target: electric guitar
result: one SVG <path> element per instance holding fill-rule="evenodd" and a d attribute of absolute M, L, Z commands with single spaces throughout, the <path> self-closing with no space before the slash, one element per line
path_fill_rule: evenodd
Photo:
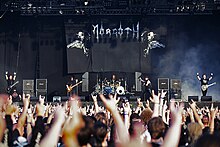
<path fill-rule="evenodd" d="M 75 87 L 82 83 L 84 81 L 81 81 L 73 85 L 71 84 L 70 86 L 66 85 L 67 91 L 68 93 L 72 91 L 74 87 Z"/>
<path fill-rule="evenodd" d="M 211 84 L 203 85 L 201 87 L 202 91 L 208 90 L 207 89 L 211 86 L 212 86 L 216 84 L 216 82 L 215 82 Z"/>
<path fill-rule="evenodd" d="M 16 81 L 14 84 L 10 85 L 7 89 L 8 92 L 10 92 L 13 87 L 19 83 L 19 81 Z"/>

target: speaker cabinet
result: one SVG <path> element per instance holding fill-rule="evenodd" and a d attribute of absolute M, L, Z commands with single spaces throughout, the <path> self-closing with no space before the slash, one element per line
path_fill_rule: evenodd
<path fill-rule="evenodd" d="M 169 78 L 158 78 L 158 90 L 169 90 Z"/>
<path fill-rule="evenodd" d="M 171 89 L 170 94 L 171 92 L 171 99 L 179 99 L 177 100 L 181 99 L 182 91 L 181 90 L 177 90 Z"/>
<path fill-rule="evenodd" d="M 142 91 L 142 85 L 140 80 L 139 79 L 140 75 L 141 77 L 141 73 L 139 72 L 135 72 L 135 91 L 140 91 L 138 92 Z"/>
<path fill-rule="evenodd" d="M 201 101 L 212 101 L 212 96 L 202 96 L 201 99 Z"/>
<path fill-rule="evenodd" d="M 40 90 L 41 91 L 46 91 L 47 89 L 47 79 L 36 79 L 36 91 Z"/>
<path fill-rule="evenodd" d="M 179 91 L 179 89 L 180 91 L 182 87 L 181 86 L 181 80 L 179 79 L 171 79 L 171 89 Z"/>
<path fill-rule="evenodd" d="M 188 102 L 191 102 L 191 100 L 196 101 L 198 101 L 198 96 L 188 96 Z"/>
<path fill-rule="evenodd" d="M 34 80 L 23 80 L 23 91 L 34 91 Z"/>
<path fill-rule="evenodd" d="M 88 92 L 89 90 L 89 74 L 90 73 L 86 72 L 82 75 L 82 82 L 83 80 L 82 85 L 82 92 Z"/>

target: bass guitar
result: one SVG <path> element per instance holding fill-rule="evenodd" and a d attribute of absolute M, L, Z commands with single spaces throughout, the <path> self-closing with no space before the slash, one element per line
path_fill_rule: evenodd
<path fill-rule="evenodd" d="M 215 85 L 217 83 L 215 82 L 210 84 L 204 85 L 201 86 L 202 91 L 206 91 L 209 87 Z"/>
<path fill-rule="evenodd" d="M 8 87 L 7 90 L 9 93 L 11 91 L 13 87 L 19 83 L 19 81 L 16 81 L 16 82 Z"/>

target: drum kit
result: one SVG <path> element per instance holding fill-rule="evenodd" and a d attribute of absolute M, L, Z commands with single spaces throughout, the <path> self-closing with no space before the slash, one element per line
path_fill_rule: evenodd
<path fill-rule="evenodd" d="M 122 79 L 121 79 L 118 81 L 109 81 L 105 79 L 104 80 L 100 82 L 96 82 L 98 83 L 94 86 L 94 92 L 93 90 L 92 95 L 99 94 L 103 94 L 105 95 L 118 93 L 116 94 L 120 95 L 125 95 L 126 93 L 126 81 L 125 81 Z"/>

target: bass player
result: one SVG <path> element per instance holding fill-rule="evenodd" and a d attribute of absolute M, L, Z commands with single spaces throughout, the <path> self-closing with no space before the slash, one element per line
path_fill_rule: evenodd
<path fill-rule="evenodd" d="M 213 73 L 211 73 L 209 78 L 207 78 L 206 74 L 203 74 L 201 78 L 199 75 L 199 73 L 197 73 L 197 77 L 198 79 L 201 83 L 201 87 L 202 95 L 205 96 L 206 96 L 208 89 L 208 87 L 213 85 L 217 83 L 208 84 L 208 83 L 213 77 Z"/>

